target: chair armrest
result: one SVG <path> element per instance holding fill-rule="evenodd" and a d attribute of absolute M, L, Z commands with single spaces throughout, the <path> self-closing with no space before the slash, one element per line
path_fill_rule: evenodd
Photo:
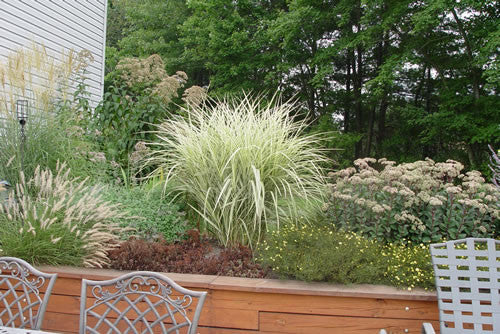
<path fill-rule="evenodd" d="M 423 323 L 422 328 L 421 334 L 435 334 L 435 331 L 432 325 L 433 324 L 427 323 Z"/>

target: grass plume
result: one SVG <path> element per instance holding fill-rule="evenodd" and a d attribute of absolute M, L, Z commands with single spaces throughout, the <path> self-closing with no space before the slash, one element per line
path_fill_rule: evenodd
<path fill-rule="evenodd" d="M 107 265 L 109 261 L 107 252 L 117 246 L 120 233 L 124 230 L 114 222 L 118 219 L 125 219 L 118 206 L 109 204 L 101 198 L 100 188 L 88 186 L 86 179 L 80 180 L 69 177 L 70 171 L 64 164 L 60 164 L 54 174 L 51 170 L 36 169 L 33 177 L 28 180 L 22 174 L 19 182 L 2 208 L 0 205 L 0 221 L 4 227 L 0 232 L 0 241 L 3 255 L 19 257 L 27 260 L 32 263 L 64 264 L 81 265 L 89 267 L 102 267 Z"/>

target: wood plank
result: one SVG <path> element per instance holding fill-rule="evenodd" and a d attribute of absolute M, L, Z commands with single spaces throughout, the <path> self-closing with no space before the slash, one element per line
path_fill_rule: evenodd
<path fill-rule="evenodd" d="M 316 296 L 294 295 L 229 291 L 216 290 L 211 293 L 212 304 L 216 307 L 227 308 L 235 308 L 250 309 L 269 312 L 284 312 L 325 315 L 356 316 L 384 318 L 419 319 L 428 319 L 439 320 L 438 303 L 427 301 L 402 300 L 324 296 Z"/>
<path fill-rule="evenodd" d="M 428 319 L 439 320 L 439 314 L 436 302 L 381 299 L 321 296 L 290 295 L 263 293 L 258 293 L 217 290 L 211 292 L 207 301 L 211 300 L 212 308 L 236 309 L 274 312 L 279 311 L 295 313 L 326 315 L 339 315 L 410 319 Z M 56 282 L 48 308 L 55 311 L 64 304 L 63 313 L 67 312 L 75 314 L 79 313 L 79 299 L 81 280 L 69 278 L 60 278 Z M 64 295 L 76 297 L 59 302 L 52 301 Z M 88 296 L 92 296 L 89 290 Z"/>
<path fill-rule="evenodd" d="M 351 317 L 327 316 L 309 315 L 282 313 L 262 312 L 260 315 L 260 329 L 265 331 L 294 334 L 307 334 L 311 333 L 320 334 L 345 334 L 364 333 L 369 334 L 377 333 L 380 329 L 384 328 L 390 333 L 420 333 L 420 329 L 422 324 L 422 320 L 398 319 L 381 319 L 373 318 Z M 433 325 L 437 328 L 437 322 L 433 321 Z"/>
<path fill-rule="evenodd" d="M 393 287 L 377 285 L 352 285 L 348 286 L 336 284 L 313 282 L 305 282 L 289 280 L 244 278 L 207 275 L 200 275 L 169 273 L 164 273 L 182 286 L 196 286 L 202 288 L 209 288 L 212 290 L 224 290 L 241 291 L 265 293 L 278 293 L 300 295 L 337 296 L 363 298 L 370 298 L 437 301 L 436 293 L 417 289 L 410 291 L 403 290 Z M 41 266 L 37 269 L 47 272 L 57 272 L 60 277 L 67 277 L 97 279 L 111 279 L 130 271 L 68 267 Z"/>
<path fill-rule="evenodd" d="M 199 334 L 281 334 L 278 332 L 272 332 L 257 330 L 258 331 L 252 330 L 228 329 L 219 328 L 199 327 L 198 327 L 197 332 Z"/>
<path fill-rule="evenodd" d="M 78 315 L 48 312 L 47 312 L 44 321 L 42 325 L 42 329 L 48 331 L 54 331 L 60 333 L 77 333 L 79 329 L 79 317 Z M 235 328 L 219 328 L 204 326 L 200 325 L 197 332 L 201 334 L 217 334 L 215 333 L 226 334 L 234 333 L 241 334 L 257 334 L 255 333 L 271 334 L 271 332 L 262 332 L 257 329 L 252 330 Z M 239 319 L 240 321 L 243 319 Z"/>
<path fill-rule="evenodd" d="M 206 300 L 200 319 L 200 325 L 207 326 L 246 329 L 258 329 L 258 311 L 254 310 L 234 308 L 224 308 L 214 307 L 211 304 L 209 299 Z M 47 312 L 74 315 L 79 315 L 80 309 L 80 298 L 75 296 L 70 296 L 52 295 L 47 306 Z M 188 313 L 194 313 L 196 302 L 188 309 Z M 146 319 L 153 320 L 153 315 L 148 315 Z M 94 302 L 92 298 L 88 300 L 89 305 Z M 139 309 L 144 309 L 145 305 L 139 305 Z M 113 318 L 117 316 L 112 314 L 109 316 Z"/>
<path fill-rule="evenodd" d="M 229 278 L 220 278 L 212 276 L 176 274 L 166 274 L 184 287 L 209 292 L 200 320 L 199 332 L 203 334 L 240 334 L 263 333 L 267 334 L 286 333 L 377 333 L 380 328 L 385 328 L 396 333 L 402 332 L 406 329 L 419 334 L 421 322 L 431 320 L 437 329 L 438 311 L 434 293 L 419 293 L 415 294 L 396 290 L 390 287 L 373 287 L 373 291 L 364 292 L 360 298 L 355 296 L 360 287 L 350 287 L 340 288 L 336 286 L 274 280 L 260 280 Z M 114 278 L 126 272 L 112 270 L 90 270 L 79 268 L 54 268 L 53 272 L 59 273 L 46 314 L 47 330 L 69 332 L 78 332 L 79 302 L 82 277 L 97 280 L 104 280 Z M 311 287 L 311 295 L 306 295 L 307 287 Z M 243 285 L 242 290 L 238 290 L 239 282 Z M 89 304 L 94 299 L 89 298 Z"/>
<path fill-rule="evenodd" d="M 307 282 L 292 280 L 264 279 L 229 277 L 220 276 L 215 278 L 209 287 L 214 290 L 228 290 L 256 292 L 278 293 L 300 295 L 335 296 L 363 298 L 398 299 L 409 300 L 417 300 L 436 301 L 436 293 L 427 291 L 420 289 L 415 289 L 411 292 L 388 286 L 363 284 L 355 285 L 346 285 L 334 284 L 323 282 Z"/>
<path fill-rule="evenodd" d="M 51 331 L 61 333 L 78 333 L 79 327 L 79 315 L 59 313 L 50 312 L 46 312 L 43 323 L 41 328 L 47 331 Z"/>
<path fill-rule="evenodd" d="M 46 314 L 42 325 L 42 329 L 48 331 L 53 331 L 59 333 L 78 333 L 79 329 L 79 316 L 77 315 L 58 313 L 53 313 L 51 312 Z M 121 324 L 116 327 L 123 331 L 128 327 L 122 324 Z M 137 326 L 138 331 L 142 329 L 142 323 Z M 106 328 L 101 328 L 103 333 L 106 332 Z"/>

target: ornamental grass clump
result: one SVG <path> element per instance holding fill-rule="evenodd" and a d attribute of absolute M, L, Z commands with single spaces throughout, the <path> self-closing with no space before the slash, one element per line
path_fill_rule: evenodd
<path fill-rule="evenodd" d="M 330 201 L 324 208 L 335 225 L 374 238 L 388 242 L 393 242 L 405 239 L 418 243 L 438 242 L 444 239 L 458 239 L 468 237 L 498 237 L 500 232 L 500 193 L 493 184 L 486 183 L 480 172 L 472 171 L 462 174 L 463 165 L 458 162 L 450 160 L 442 163 L 436 163 L 430 159 L 397 165 L 392 160 L 367 158 L 355 160 L 356 168 L 352 167 L 331 174 L 331 187 Z M 382 167 L 377 171 L 376 166 Z"/>
<path fill-rule="evenodd" d="M 325 159 L 318 144 L 320 137 L 316 135 L 303 136 L 302 132 L 307 125 L 305 121 L 296 121 L 292 115 L 296 112 L 297 104 L 273 100 L 268 102 L 246 96 L 239 100 L 212 101 L 199 106 L 192 106 L 182 111 L 187 117 L 178 116 L 168 120 L 158 126 L 154 153 L 148 161 L 157 168 L 155 175 L 166 175 L 165 182 L 173 192 L 184 194 L 191 206 L 201 218 L 207 231 L 217 238 L 222 245 L 244 244 L 254 247 L 270 226 L 279 226 L 282 220 L 307 220 L 321 201 L 325 183 L 320 165 Z"/>
<path fill-rule="evenodd" d="M 73 50 L 64 51 L 59 55 L 49 53 L 43 44 L 33 42 L 30 47 L 19 49 L 9 54 L 6 59 L 0 62 L 0 116 L 7 117 L 15 117 L 15 110 L 16 100 L 21 99 L 30 100 L 30 106 L 40 112 L 47 113 L 53 110 L 55 98 L 66 100 L 72 95 L 71 85 L 75 75 L 84 71 L 93 60 L 92 54 L 85 49 L 77 53 Z"/>
<path fill-rule="evenodd" d="M 108 251 L 118 246 L 119 234 L 125 231 L 112 221 L 121 218 L 125 218 L 118 207 L 110 204 L 101 199 L 100 188 L 88 186 L 86 180 L 80 181 L 69 177 L 70 170 L 63 164 L 57 166 L 56 174 L 49 170 L 36 169 L 33 177 L 27 180 L 21 174 L 20 181 L 5 204 L 0 207 L 0 222 L 2 226 L 0 233 L 1 255 L 19 257 L 36 264 L 69 265 L 83 265 L 87 267 L 103 267 L 109 263 Z"/>

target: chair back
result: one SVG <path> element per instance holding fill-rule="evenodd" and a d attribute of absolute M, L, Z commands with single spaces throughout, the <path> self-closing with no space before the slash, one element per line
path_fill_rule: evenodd
<path fill-rule="evenodd" d="M 481 238 L 468 238 L 459 240 L 449 241 L 444 243 L 432 244 L 430 248 L 435 276 L 440 319 L 440 330 L 441 334 L 454 333 L 500 333 L 500 240 Z"/>
<path fill-rule="evenodd" d="M 11 327 L 23 328 L 27 327 L 36 330 L 41 328 L 42 322 L 50 295 L 57 276 L 57 274 L 49 274 L 40 272 L 25 261 L 21 259 L 12 257 L 0 257 L 0 325 Z"/>
<path fill-rule="evenodd" d="M 80 333 L 151 333 L 155 332 L 168 333 L 182 333 L 194 334 L 197 328 L 200 315 L 207 293 L 189 290 L 182 287 L 169 278 L 159 273 L 142 271 L 125 274 L 115 279 L 103 281 L 94 281 L 83 279 L 82 284 L 80 315 Z M 87 307 L 87 297 L 94 299 Z M 192 313 L 191 320 L 188 313 Z M 195 298 L 197 302 L 195 307 Z"/>

